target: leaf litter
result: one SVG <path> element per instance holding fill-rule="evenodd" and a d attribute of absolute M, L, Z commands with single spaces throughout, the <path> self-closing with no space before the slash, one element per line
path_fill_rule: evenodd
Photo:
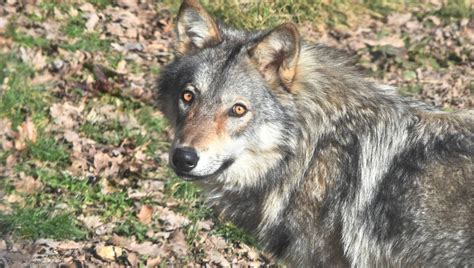
<path fill-rule="evenodd" d="M 173 58 L 172 45 L 175 39 L 172 12 L 166 9 L 166 5 L 134 0 L 114 1 L 115 5 L 102 6 L 80 1 L 72 5 L 35 5 L 33 1 L 9 0 L 0 7 L 0 55 L 13 53 L 19 63 L 10 69 L 0 63 L 0 80 L 2 101 L 0 108 L 0 216 L 14 215 L 16 208 L 50 207 L 53 215 L 70 212 L 70 220 L 79 224 L 87 234 L 86 238 L 54 240 L 47 235 L 36 241 L 16 235 L 14 229 L 0 234 L 0 265 L 48 264 L 81 265 L 158 266 L 162 265 L 213 266 L 250 266 L 275 265 L 275 261 L 253 245 L 232 239 L 226 235 L 216 217 L 206 209 L 189 185 L 173 178 L 167 167 L 166 153 L 170 132 L 158 111 L 149 112 L 156 76 L 160 67 Z M 374 12 L 359 17 L 351 15 L 347 24 L 330 26 L 301 23 L 302 34 L 308 38 L 347 50 L 372 77 L 399 88 L 402 94 L 426 101 L 444 109 L 464 109 L 473 107 L 474 20 L 470 19 L 445 19 L 435 14 L 440 5 L 435 5 L 432 9 L 419 9 L 385 15 Z M 35 108 L 34 98 L 27 104 L 17 104 L 4 111 L 2 107 L 6 92 L 16 85 L 22 64 L 26 64 L 31 72 L 20 77 L 31 89 L 46 93 L 47 107 Z M 45 137 L 51 137 L 51 145 L 41 150 L 49 152 L 39 160 L 34 158 L 31 147 L 42 142 Z M 66 151 L 67 157 L 60 160 L 50 157 L 50 149 Z M 22 115 L 20 125 L 13 124 L 12 114 Z"/>

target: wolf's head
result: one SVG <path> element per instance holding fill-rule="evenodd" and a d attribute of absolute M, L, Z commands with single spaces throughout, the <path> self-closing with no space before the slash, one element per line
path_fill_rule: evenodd
<path fill-rule="evenodd" d="M 291 144 L 295 142 L 292 134 L 293 124 L 290 119 L 293 108 L 289 104 L 295 87 L 296 65 L 299 59 L 300 49 L 299 33 L 293 24 L 287 23 L 269 31 L 251 33 L 233 29 L 215 21 L 196 0 L 185 0 L 180 9 L 177 22 L 178 45 L 176 59 L 162 71 L 159 81 L 159 93 L 158 104 L 175 129 L 175 136 L 170 153 L 170 163 L 177 174 L 186 179 L 213 179 L 229 185 L 240 186 L 259 184 L 262 177 L 279 163 L 281 159 L 291 151 Z"/>

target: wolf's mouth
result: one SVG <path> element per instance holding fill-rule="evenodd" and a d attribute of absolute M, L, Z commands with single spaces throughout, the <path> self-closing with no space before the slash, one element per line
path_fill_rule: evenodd
<path fill-rule="evenodd" d="M 175 170 L 175 172 L 178 176 L 187 181 L 193 181 L 206 179 L 214 177 L 216 177 L 219 175 L 233 164 L 234 160 L 233 159 L 229 159 L 224 162 L 218 170 L 211 174 L 207 175 L 200 176 L 192 175 L 188 173 L 184 172 L 180 172 Z"/>

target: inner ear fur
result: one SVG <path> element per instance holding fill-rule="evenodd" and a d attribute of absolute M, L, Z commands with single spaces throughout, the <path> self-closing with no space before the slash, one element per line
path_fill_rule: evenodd
<path fill-rule="evenodd" d="M 282 82 L 290 92 L 292 84 L 295 78 L 300 51 L 300 36 L 297 27 L 292 23 L 284 23 L 271 31 L 267 34 L 253 47 L 248 51 L 249 55 L 256 65 L 263 77 L 272 85 L 277 85 Z"/>
<path fill-rule="evenodd" d="M 195 50 L 202 49 L 209 46 L 213 46 L 221 42 L 221 36 L 217 24 L 211 16 L 206 11 L 202 5 L 196 0 L 185 0 L 181 5 L 178 15 L 177 24 L 178 43 L 177 52 L 181 54 L 185 54 Z"/>

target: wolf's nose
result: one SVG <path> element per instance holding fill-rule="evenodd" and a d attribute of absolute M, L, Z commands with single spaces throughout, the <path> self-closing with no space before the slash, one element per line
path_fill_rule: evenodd
<path fill-rule="evenodd" d="M 173 154 L 172 161 L 174 166 L 178 171 L 187 172 L 191 171 L 196 166 L 199 159 L 199 158 L 195 150 L 191 148 L 176 148 Z"/>

